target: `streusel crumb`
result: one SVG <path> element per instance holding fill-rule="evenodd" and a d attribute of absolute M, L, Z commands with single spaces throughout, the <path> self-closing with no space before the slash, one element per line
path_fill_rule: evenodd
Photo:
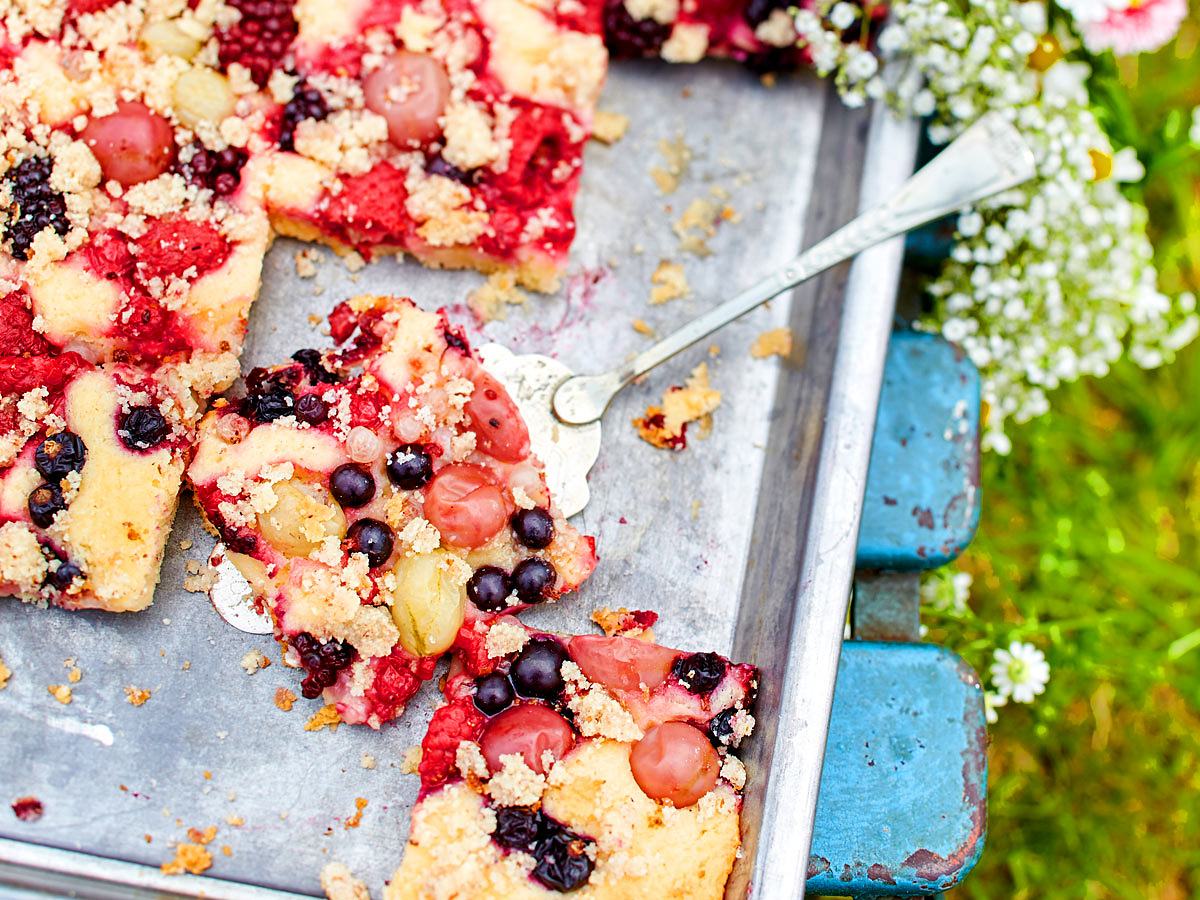
<path fill-rule="evenodd" d="M 126 700 L 132 706 L 139 707 L 143 705 L 151 698 L 152 694 L 151 690 L 137 687 L 132 685 L 128 685 L 124 689 Z"/>
<path fill-rule="evenodd" d="M 320 708 L 306 723 L 304 727 L 305 732 L 318 731 L 327 728 L 334 733 L 341 721 L 335 704 L 329 704 Z"/>
<path fill-rule="evenodd" d="M 369 890 L 364 882 L 354 877 L 348 867 L 340 862 L 330 862 L 320 872 L 320 885 L 329 900 L 370 900 Z"/>
<path fill-rule="evenodd" d="M 762 332 L 757 336 L 751 347 L 751 356 L 757 359 L 767 358 L 771 356 L 787 356 L 792 352 L 793 340 L 792 330 L 788 327 L 782 327 Z"/>
<path fill-rule="evenodd" d="M 607 145 L 611 145 L 619 141 L 627 132 L 629 125 L 629 118 L 622 114 L 604 110 L 597 110 L 593 117 L 592 130 L 592 137 L 599 142 Z"/>

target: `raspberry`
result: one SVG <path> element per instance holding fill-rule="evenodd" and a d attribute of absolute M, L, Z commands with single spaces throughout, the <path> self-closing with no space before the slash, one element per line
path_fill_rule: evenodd
<path fill-rule="evenodd" d="M 135 262 L 129 248 L 129 244 L 125 236 L 114 230 L 96 233 L 82 251 L 89 268 L 99 277 L 107 280 L 124 282 L 131 279 Z"/>
<path fill-rule="evenodd" d="M 283 110 L 278 143 L 281 149 L 293 151 L 295 130 L 300 122 L 308 119 L 317 120 L 324 120 L 329 115 L 329 107 L 324 97 L 319 90 L 302 84 L 297 85 L 292 97 L 287 103 Z"/>
<path fill-rule="evenodd" d="M 423 682 L 431 678 L 437 661 L 434 657 L 414 659 L 399 651 L 374 663 L 374 680 L 366 695 L 372 711 L 385 721 L 398 715 Z"/>
<path fill-rule="evenodd" d="M 405 174 L 400 170 L 383 162 L 366 174 L 343 178 L 343 190 L 328 199 L 324 213 L 332 227 L 340 229 L 353 237 L 352 242 L 359 245 L 399 242 L 412 225 L 405 208 L 407 193 L 405 186 Z"/>
<path fill-rule="evenodd" d="M 47 157 L 29 157 L 18 165 L 6 175 L 16 212 L 6 227 L 5 237 L 11 240 L 13 256 L 21 260 L 27 259 L 30 248 L 37 234 L 47 227 L 52 227 L 59 236 L 65 235 L 69 228 L 64 197 L 50 188 L 49 181 L 54 163 Z"/>
<path fill-rule="evenodd" d="M 236 190 L 240 183 L 240 172 L 248 159 L 247 151 L 230 146 L 220 151 L 212 151 L 195 141 L 191 146 L 191 154 L 186 162 L 176 161 L 175 169 L 189 182 L 199 187 L 212 190 L 216 196 L 228 196 Z"/>
<path fill-rule="evenodd" d="M 42 335 L 32 329 L 33 315 L 27 298 L 20 290 L 9 294 L 0 300 L 0 347 L 4 348 L 5 355 L 16 356 L 41 356 L 51 352 L 51 346 Z"/>
<path fill-rule="evenodd" d="M 229 242 L 211 225 L 179 217 L 151 220 L 145 234 L 138 238 L 134 246 L 137 259 L 137 271 L 141 280 L 146 281 L 156 278 L 167 279 L 193 269 L 198 275 L 219 268 L 228 258 L 231 248 Z"/>
<path fill-rule="evenodd" d="M 0 356 L 0 395 L 18 396 L 43 385 L 53 394 L 61 389 L 81 369 L 91 368 L 91 364 L 74 351 L 55 356 L 26 357 L 6 355 Z"/>
<path fill-rule="evenodd" d="M 474 706 L 468 697 L 451 702 L 435 711 L 426 734 L 422 742 L 422 755 L 418 769 L 423 791 L 447 781 L 457 773 L 456 754 L 460 742 L 464 740 L 477 740 L 482 732 L 486 719 Z"/>
<path fill-rule="evenodd" d="M 293 12 L 293 0 L 230 0 L 230 5 L 240 11 L 241 17 L 237 23 L 219 33 L 219 60 L 223 69 L 237 62 L 248 70 L 253 81 L 260 87 L 265 87 L 271 75 L 289 51 L 291 44 L 299 30 Z"/>

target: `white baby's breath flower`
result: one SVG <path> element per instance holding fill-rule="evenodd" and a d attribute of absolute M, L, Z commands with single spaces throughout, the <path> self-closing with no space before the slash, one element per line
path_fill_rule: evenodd
<path fill-rule="evenodd" d="M 1192 143 L 1200 145 L 1200 106 L 1196 106 L 1192 112 L 1192 120 L 1189 132 L 1189 138 Z"/>
<path fill-rule="evenodd" d="M 844 30 L 852 26 L 856 19 L 856 11 L 854 6 L 847 2 L 838 2 L 833 7 L 829 15 L 829 20 L 834 27 L 839 29 Z"/>
<path fill-rule="evenodd" d="M 997 648 L 994 652 L 994 661 L 989 668 L 996 693 L 1012 698 L 1017 703 L 1032 703 L 1035 697 L 1043 693 L 1049 679 L 1050 669 L 1043 652 L 1030 643 L 1014 641 L 1006 648 Z"/>

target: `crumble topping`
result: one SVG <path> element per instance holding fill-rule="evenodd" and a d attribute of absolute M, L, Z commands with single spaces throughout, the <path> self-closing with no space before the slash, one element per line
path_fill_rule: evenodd
<path fill-rule="evenodd" d="M 679 15 L 679 0 L 623 0 L 623 5 L 632 18 L 638 21 L 652 19 L 660 24 L 672 24 Z"/>
<path fill-rule="evenodd" d="M 488 766 L 477 742 L 464 740 L 459 743 L 455 756 L 455 764 L 460 775 L 469 781 L 473 778 L 480 780 L 486 779 L 489 774 Z"/>
<path fill-rule="evenodd" d="M 681 264 L 662 259 L 651 277 L 652 287 L 649 301 L 651 305 L 660 305 L 670 301 L 688 296 L 690 291 L 685 272 Z"/>
<path fill-rule="evenodd" d="M 649 406 L 644 416 L 634 420 L 635 429 L 643 439 L 657 447 L 668 449 L 683 449 L 686 445 L 686 427 L 691 422 L 700 421 L 702 427 L 711 423 L 710 415 L 720 404 L 721 394 L 709 385 L 707 363 L 700 363 L 693 371 L 683 387 L 675 386 L 668 389 L 663 397 L 662 406 Z"/>
<path fill-rule="evenodd" d="M 489 658 L 502 658 L 520 651 L 528 641 L 528 633 L 524 627 L 511 618 L 502 618 L 495 621 L 488 630 L 486 641 L 487 654 Z"/>
<path fill-rule="evenodd" d="M 371 754 L 365 752 L 361 755 L 360 764 L 361 768 L 368 770 L 375 770 L 377 763 L 376 758 Z"/>
<path fill-rule="evenodd" d="M 285 712 L 291 711 L 294 704 L 297 699 L 297 695 L 289 689 L 282 687 L 278 687 L 274 694 L 274 703 L 277 708 Z"/>
<path fill-rule="evenodd" d="M 495 802 L 505 806 L 530 806 L 538 802 L 541 798 L 546 786 L 546 777 L 533 771 L 525 762 L 523 757 L 518 753 L 500 755 L 501 769 L 491 777 L 486 786 L 486 792 Z"/>
<path fill-rule="evenodd" d="M 68 686 L 55 684 L 48 686 L 47 690 L 56 701 L 63 705 L 69 705 L 73 699 L 72 689 Z"/>
<path fill-rule="evenodd" d="M 658 150 L 664 161 L 664 166 L 651 167 L 650 173 L 662 194 L 670 194 L 677 190 L 680 181 L 688 170 L 692 157 L 692 152 L 681 134 L 673 140 L 659 139 Z"/>
<path fill-rule="evenodd" d="M 332 732 L 336 731 L 341 719 L 335 704 L 327 704 L 315 712 L 305 724 L 304 731 L 309 732 L 318 731 L 327 728 Z"/>
<path fill-rule="evenodd" d="M 660 53 L 665 61 L 675 63 L 693 63 L 703 59 L 708 49 L 709 26 L 697 23 L 676 23 L 668 40 L 663 44 Z"/>
<path fill-rule="evenodd" d="M 467 305 L 483 324 L 494 320 L 502 320 L 506 318 L 506 307 L 512 305 L 523 305 L 528 302 L 528 295 L 517 287 L 517 273 L 510 269 L 503 269 L 489 275 L 485 283 L 476 288 L 468 295 Z"/>
<path fill-rule="evenodd" d="M 44 580 L 47 572 L 47 563 L 41 551 L 40 544 L 34 532 L 24 523 L 9 522 L 0 527 L 0 582 L 14 585 L 24 596 L 36 592 Z"/>
<path fill-rule="evenodd" d="M 3 658 L 0 658 L 0 690 L 5 690 L 12 675 L 12 670 L 4 663 Z"/>
<path fill-rule="evenodd" d="M 787 326 L 762 332 L 757 336 L 751 347 L 751 356 L 757 359 L 767 358 L 774 355 L 779 356 L 787 356 L 791 353 L 793 342 L 792 330 Z"/>
<path fill-rule="evenodd" d="M 258 650 L 254 649 L 247 652 L 241 659 L 240 664 L 245 671 L 247 675 L 252 675 L 264 668 L 270 666 L 270 660 Z"/>
<path fill-rule="evenodd" d="M 417 774 L 422 755 L 422 748 L 418 745 L 407 747 L 402 758 L 400 767 L 403 774 Z"/>
<path fill-rule="evenodd" d="M 198 875 L 208 870 L 212 864 L 212 855 L 202 844 L 189 842 L 179 844 L 176 848 L 174 857 L 170 860 L 161 864 L 161 871 L 167 875 L 181 875 L 186 872 L 191 874 Z"/>
<path fill-rule="evenodd" d="M 593 118 L 591 136 L 596 140 L 606 145 L 614 144 L 623 138 L 629 128 L 629 118 L 623 114 L 602 110 L 597 110 Z"/>
<path fill-rule="evenodd" d="M 397 534 L 397 538 L 400 542 L 409 546 L 410 550 L 408 555 L 423 555 L 439 548 L 441 544 L 441 535 L 437 528 L 424 518 L 418 517 L 410 520 Z"/>
<path fill-rule="evenodd" d="M 137 687 L 132 685 L 128 685 L 124 689 L 126 700 L 132 706 L 139 707 L 143 705 L 151 698 L 152 694 L 151 690 Z"/>
<path fill-rule="evenodd" d="M 744 764 L 736 757 L 731 754 L 725 754 L 719 774 L 736 789 L 740 791 L 744 788 L 746 780 L 746 770 Z"/>
<path fill-rule="evenodd" d="M 774 9 L 765 21 L 758 25 L 754 33 L 757 38 L 764 43 L 774 47 L 784 48 L 794 45 L 797 40 L 797 33 L 794 21 L 785 9 Z"/>
<path fill-rule="evenodd" d="M 370 900 L 369 890 L 364 882 L 356 878 L 345 864 L 335 861 L 327 864 L 320 873 L 320 884 L 328 900 Z"/>
<path fill-rule="evenodd" d="M 576 663 L 569 660 L 562 664 L 561 673 L 566 684 L 567 705 L 574 714 L 574 723 L 584 737 L 602 737 L 621 742 L 634 742 L 642 739 L 643 733 L 627 709 L 607 692 L 603 686 L 591 683 Z"/>

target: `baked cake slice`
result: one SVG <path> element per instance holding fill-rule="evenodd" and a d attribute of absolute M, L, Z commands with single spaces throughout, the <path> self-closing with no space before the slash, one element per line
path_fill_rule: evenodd
<path fill-rule="evenodd" d="M 304 668 L 303 695 L 336 704 L 341 721 L 377 726 L 398 714 L 465 623 L 548 600 L 576 588 L 595 567 L 594 543 L 567 523 L 554 505 L 522 419 L 501 384 L 483 369 L 465 339 L 442 315 L 423 311 L 407 299 L 362 296 L 338 305 L 329 320 L 338 351 L 301 350 L 289 364 L 249 372 L 246 395 L 235 402 L 219 400 L 200 423 L 196 455 L 187 472 L 199 507 L 225 544 L 227 557 L 244 574 L 272 619 L 287 661 Z"/>
<path fill-rule="evenodd" d="M 734 751 L 752 729 L 757 670 L 711 653 L 688 653 L 655 645 L 648 634 L 561 636 L 528 628 L 509 615 L 464 625 L 444 689 L 446 704 L 436 711 L 423 742 L 419 769 L 422 785 L 402 863 L 383 892 L 387 900 L 432 898 L 537 898 L 564 892 L 596 898 L 721 898 L 740 845 L 739 819 L 745 770 Z"/>
<path fill-rule="evenodd" d="M 404 251 L 433 266 L 513 271 L 522 284 L 537 290 L 554 290 L 576 227 L 572 208 L 595 105 L 606 72 L 607 56 L 601 35 L 601 0 L 428 0 L 383 4 L 362 0 L 333 4 L 325 0 L 298 0 L 294 9 L 296 32 L 288 74 L 277 68 L 270 78 L 274 95 L 283 105 L 277 134 L 280 150 L 266 197 L 277 231 L 365 255 Z"/>

